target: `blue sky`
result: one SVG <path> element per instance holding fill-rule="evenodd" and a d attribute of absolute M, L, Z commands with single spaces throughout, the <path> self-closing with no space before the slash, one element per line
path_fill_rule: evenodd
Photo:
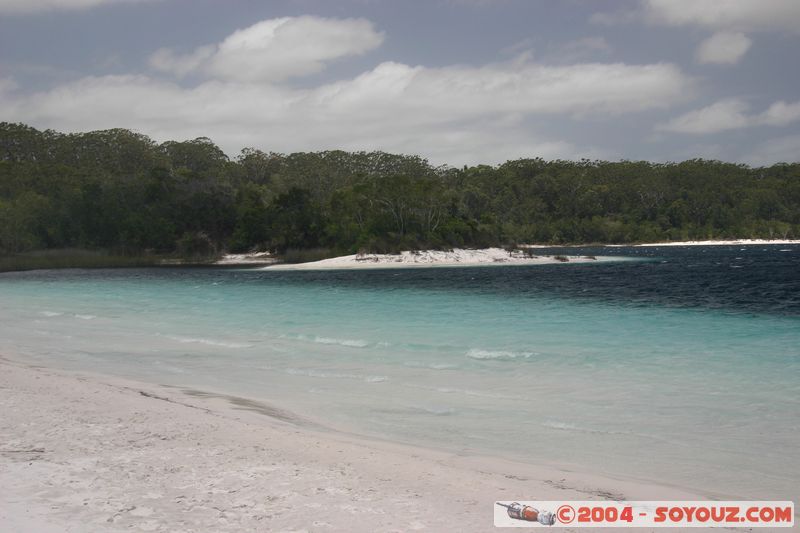
<path fill-rule="evenodd" d="M 0 0 L 0 120 L 25 122 L 37 127 L 75 132 L 124 126 L 163 141 L 209 136 L 233 158 L 244 146 L 279 152 L 334 149 L 379 150 L 423 155 L 436 164 L 492 164 L 519 157 L 678 160 L 703 157 L 761 165 L 800 158 L 800 0 L 279 0 Z"/>

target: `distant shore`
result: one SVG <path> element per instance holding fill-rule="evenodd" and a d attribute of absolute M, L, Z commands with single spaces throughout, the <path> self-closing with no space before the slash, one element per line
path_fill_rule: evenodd
<path fill-rule="evenodd" d="M 312 529 L 339 531 L 486 531 L 492 528 L 493 502 L 498 499 L 695 500 L 709 497 L 692 491 L 645 482 L 608 477 L 469 454 L 462 450 L 438 451 L 364 438 L 329 430 L 306 419 L 258 401 L 166 387 L 94 374 L 67 372 L 0 357 L 0 403 L 4 408 L 0 431 L 4 438 L 0 452 L 0 530 L 50 532 L 79 531 L 266 531 Z M 545 462 L 547 458 L 531 457 L 534 462 Z"/>
<path fill-rule="evenodd" d="M 306 263 L 288 264 L 281 264 L 265 267 L 265 270 L 319 270 L 352 269 L 404 268 L 502 265 L 536 265 L 570 263 L 588 263 L 619 259 L 606 257 L 554 255 L 539 256 L 520 251 L 510 251 L 500 248 L 474 249 L 455 249 L 448 251 L 425 250 L 421 251 L 405 251 L 398 254 L 355 254 Z"/>
<path fill-rule="evenodd" d="M 572 255 L 568 251 L 561 255 L 535 255 L 531 250 L 544 249 L 565 249 L 595 247 L 619 248 L 628 247 L 654 247 L 760 245 L 800 245 L 800 239 L 732 239 L 727 240 L 673 241 L 646 243 L 562 245 L 540 244 L 519 244 L 514 252 L 501 248 L 405 251 L 397 254 L 356 254 L 300 263 L 285 263 L 281 257 L 268 252 L 225 254 L 216 258 L 186 259 L 153 255 L 127 256 L 117 255 L 104 251 L 76 250 L 41 250 L 18 255 L 0 256 L 0 272 L 50 269 L 89 268 L 113 268 L 203 266 L 235 266 L 268 267 L 272 270 L 308 270 L 370 268 L 397 268 L 447 266 L 465 266 L 572 263 L 598 262 L 621 259 L 617 257 Z"/>
<path fill-rule="evenodd" d="M 650 243 L 570 245 L 528 244 L 517 245 L 517 250 L 511 251 L 499 247 L 480 249 L 427 250 L 405 251 L 395 254 L 354 254 L 301 263 L 284 263 L 266 252 L 247 254 L 227 254 L 213 264 L 223 266 L 262 266 L 269 270 L 319 270 L 435 267 L 502 265 L 534 265 L 615 261 L 622 260 L 617 256 L 583 256 L 566 253 L 558 255 L 536 255 L 532 250 L 543 249 L 565 249 L 588 247 L 606 247 L 611 248 L 634 247 L 756 245 L 784 245 L 800 244 L 799 240 L 734 239 L 730 240 L 674 241 Z"/>
<path fill-rule="evenodd" d="M 616 246 L 623 247 L 627 246 L 650 247 L 673 246 L 713 246 L 736 245 L 770 245 L 793 244 L 800 244 L 800 240 L 776 240 L 754 239 L 736 239 L 732 240 L 714 240 L 692 241 L 675 241 L 656 243 L 649 243 L 630 245 L 606 245 L 609 246 Z"/>

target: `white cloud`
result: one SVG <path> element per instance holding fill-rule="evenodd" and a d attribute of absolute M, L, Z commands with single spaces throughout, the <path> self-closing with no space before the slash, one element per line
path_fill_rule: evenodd
<path fill-rule="evenodd" d="M 643 0 L 642 5 L 645 16 L 651 22 L 674 26 L 697 25 L 709 28 L 744 32 L 778 30 L 796 32 L 800 31 L 800 3 L 796 0 Z"/>
<path fill-rule="evenodd" d="M 28 14 L 48 11 L 65 10 L 75 10 L 86 9 L 102 5 L 118 4 L 125 2 L 141 2 L 150 0 L 0 0 L 0 14 Z"/>
<path fill-rule="evenodd" d="M 642 0 L 631 8 L 608 12 L 599 12 L 592 15 L 590 21 L 596 24 L 613 25 L 645 21 L 651 24 L 666 26 L 693 26 L 706 28 L 718 32 L 701 44 L 696 53 L 696 59 L 701 63 L 733 64 L 737 62 L 749 48 L 752 43 L 745 34 L 759 31 L 770 32 L 777 31 L 795 33 L 800 32 L 800 0 Z"/>
<path fill-rule="evenodd" d="M 750 120 L 746 114 L 749 105 L 739 99 L 727 99 L 715 103 L 703 108 L 689 112 L 673 119 L 665 124 L 657 126 L 657 130 L 682 133 L 701 134 L 715 133 L 727 130 L 743 128 L 749 125 Z"/>
<path fill-rule="evenodd" d="M 431 117 L 442 116 L 455 117 L 504 113 L 572 114 L 623 113 L 663 107 L 681 98 L 681 94 L 689 85 L 689 81 L 676 67 L 666 64 L 637 66 L 593 63 L 565 66 L 548 66 L 535 63 L 510 62 L 477 67 L 424 68 L 386 62 L 352 80 L 322 87 L 316 94 L 327 103 L 342 111 L 352 112 L 389 107 Z"/>
<path fill-rule="evenodd" d="M 571 144 L 532 132 L 525 124 L 527 117 L 614 115 L 661 108 L 684 99 L 692 83 L 677 67 L 668 64 L 636 65 L 594 63 L 565 66 L 551 66 L 520 60 L 477 67 L 430 68 L 387 62 L 356 77 L 308 89 L 265 83 L 249 83 L 224 79 L 205 81 L 191 88 L 138 75 L 90 77 L 46 91 L 30 94 L 9 90 L 0 95 L 4 118 L 70 132 L 125 126 L 150 135 L 159 140 L 192 138 L 206 134 L 231 155 L 248 146 L 285 152 L 337 148 L 358 150 L 375 149 L 418 153 L 456 164 L 495 160 L 526 155 L 565 157 L 585 155 Z"/>
<path fill-rule="evenodd" d="M 181 76 L 194 71 L 200 71 L 214 78 L 245 82 L 282 81 L 290 77 L 306 75 L 321 71 L 326 61 L 343 57 L 362 54 L 379 46 L 383 40 L 383 34 L 375 30 L 371 22 L 364 19 L 331 19 L 309 16 L 300 16 L 266 20 L 235 32 L 218 44 L 202 46 L 185 55 L 179 55 L 168 49 L 160 49 L 151 56 L 150 64 L 153 68 Z"/>
<path fill-rule="evenodd" d="M 779 101 L 772 104 L 766 111 L 759 115 L 757 121 L 761 124 L 776 126 L 784 126 L 796 121 L 800 120 L 800 101 L 792 103 L 788 103 Z"/>
<path fill-rule="evenodd" d="M 701 43 L 696 52 L 696 59 L 699 63 L 706 64 L 710 63 L 721 64 L 735 64 L 747 51 L 751 47 L 752 42 L 748 37 L 741 33 L 727 32 L 722 31 L 716 33 Z"/>
<path fill-rule="evenodd" d="M 744 156 L 742 160 L 754 166 L 768 166 L 778 162 L 800 162 L 800 135 L 787 136 L 770 139 L 760 144 L 750 153 Z"/>
<path fill-rule="evenodd" d="M 199 47 L 189 54 L 180 55 L 167 48 L 162 48 L 153 53 L 149 59 L 150 66 L 157 70 L 165 72 L 169 72 L 179 77 L 182 77 L 191 72 L 196 70 L 207 61 L 215 54 L 216 48 L 213 44 Z"/>
<path fill-rule="evenodd" d="M 749 105 L 744 101 L 737 99 L 726 99 L 697 110 L 691 111 L 656 127 L 656 130 L 680 133 L 697 134 L 710 134 L 725 131 L 757 126 L 784 126 L 796 121 L 800 120 L 800 102 L 788 103 L 781 101 L 773 103 L 767 110 L 759 114 L 749 114 Z"/>

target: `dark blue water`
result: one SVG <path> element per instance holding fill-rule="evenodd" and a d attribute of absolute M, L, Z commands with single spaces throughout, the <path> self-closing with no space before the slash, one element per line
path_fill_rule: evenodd
<path fill-rule="evenodd" d="M 518 296 L 540 296 L 613 302 L 622 305 L 718 309 L 738 313 L 758 313 L 800 315 L 800 245 L 778 245 L 734 246 L 639 247 L 585 247 L 536 249 L 538 255 L 557 254 L 628 257 L 638 261 L 601 263 L 565 269 L 560 265 L 547 265 L 532 267 L 506 266 L 440 269 L 308 271 L 276 271 L 267 276 L 252 270 L 208 268 L 184 268 L 60 271 L 41 271 L 1 274 L 0 281 L 22 280 L 61 281 L 72 278 L 181 279 L 232 279 L 246 283 L 284 283 L 391 290 L 414 289 L 433 291 L 449 291 Z"/>

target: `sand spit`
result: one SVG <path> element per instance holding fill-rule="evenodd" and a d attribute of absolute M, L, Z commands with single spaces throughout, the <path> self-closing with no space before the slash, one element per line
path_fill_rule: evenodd
<path fill-rule="evenodd" d="M 534 265 L 568 263 L 586 263 L 613 260 L 619 260 L 621 258 L 580 256 L 533 256 L 521 251 L 509 251 L 500 248 L 476 249 L 454 249 L 450 251 L 427 250 L 423 251 L 405 251 L 398 254 L 360 254 L 344 256 L 307 263 L 274 265 L 266 268 L 268 270 L 312 270 L 390 268 L 475 266 L 500 265 Z"/>

